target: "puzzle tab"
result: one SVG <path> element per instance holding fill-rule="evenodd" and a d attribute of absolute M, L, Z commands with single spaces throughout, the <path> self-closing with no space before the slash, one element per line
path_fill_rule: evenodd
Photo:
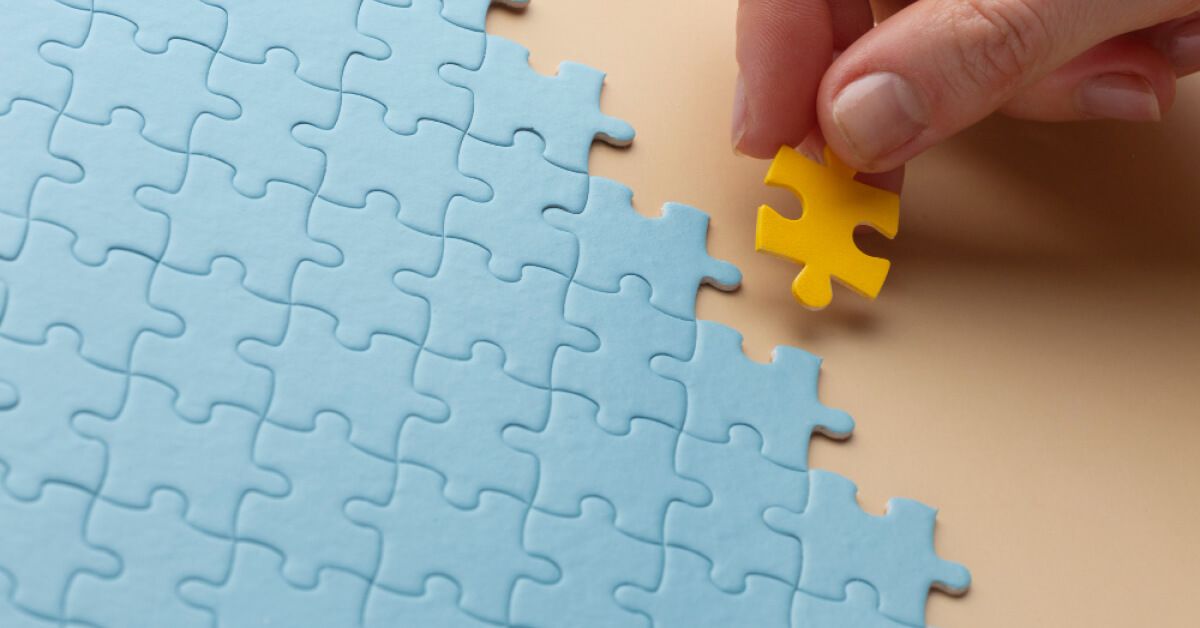
<path fill-rule="evenodd" d="M 805 265 L 792 284 L 792 292 L 796 299 L 808 308 L 819 309 L 826 307 L 832 299 L 831 279 L 835 279 L 863 296 L 876 298 L 891 266 L 888 260 L 867 255 L 858 249 L 853 238 L 855 227 L 867 224 L 890 239 L 896 236 L 899 220 L 899 198 L 896 194 L 866 185 L 853 179 L 856 173 L 827 148 L 823 165 L 811 161 L 795 150 L 785 146 L 778 151 L 765 179 L 766 184 L 790 189 L 803 203 L 803 213 L 799 219 L 793 220 L 783 217 L 767 204 L 759 207 L 755 249 Z"/>

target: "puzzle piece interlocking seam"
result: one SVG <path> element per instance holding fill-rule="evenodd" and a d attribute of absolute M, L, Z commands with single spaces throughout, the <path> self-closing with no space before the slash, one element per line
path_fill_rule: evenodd
<path fill-rule="evenodd" d="M 80 338 L 76 330 L 60 326 L 48 330 L 45 341 L 38 344 L 26 344 L 0 335 L 0 381 L 8 381 L 14 390 L 14 403 L 4 409 L 0 426 L 0 459 L 7 468 L 4 485 L 5 491 L 20 499 L 34 500 L 47 482 L 60 482 L 93 491 L 99 487 L 103 478 L 106 452 L 98 443 L 82 436 L 72 429 L 71 420 L 74 413 L 85 412 L 106 416 L 115 416 L 122 404 L 126 391 L 126 382 L 122 373 L 100 367 L 80 354 Z"/>
<path fill-rule="evenodd" d="M 56 111 L 42 104 L 27 100 L 15 100 L 5 114 L 0 117 L 0 157 L 7 167 L 0 169 L 0 213 L 27 219 L 35 187 L 41 180 L 58 183 L 77 183 L 82 180 L 83 172 L 79 165 L 52 153 L 49 149 L 52 133 L 59 117 Z"/>
<path fill-rule="evenodd" d="M 452 64 L 442 67 L 442 76 L 452 83 L 470 89 L 475 102 L 469 133 L 476 138 L 496 144 L 507 144 L 516 131 L 530 129 L 538 131 L 546 141 L 546 160 L 562 167 L 580 172 L 588 172 L 588 152 L 595 137 L 618 146 L 633 142 L 634 130 L 628 123 L 599 112 L 599 97 L 605 75 L 596 69 L 570 62 L 561 63 L 554 77 L 540 76 L 528 64 L 529 51 L 517 43 L 489 34 L 482 64 L 476 71 Z"/>
<path fill-rule="evenodd" d="M 209 625 L 209 618 L 203 610 L 193 607 L 177 594 L 177 584 L 187 577 L 216 579 L 224 575 L 232 558 L 230 544 L 225 540 L 206 533 L 186 523 L 184 517 L 189 505 L 183 495 L 172 490 L 158 490 L 152 494 L 149 506 L 144 509 L 128 509 L 104 500 L 97 500 L 88 516 L 85 537 L 87 542 L 121 557 L 121 571 L 113 577 L 109 574 L 86 571 L 79 573 L 69 587 L 66 604 L 74 618 L 98 626 L 126 625 L 130 617 L 142 617 L 163 625 L 200 628 Z"/>
<path fill-rule="evenodd" d="M 164 53 L 148 54 L 134 43 L 134 23 L 111 14 L 93 13 L 91 30 L 81 47 L 73 47 L 52 41 L 41 46 L 40 51 L 44 58 L 69 70 L 73 79 L 69 95 L 63 114 L 91 123 L 106 123 L 115 109 L 125 107 L 138 111 L 147 120 L 143 133 L 147 139 L 174 151 L 186 151 L 192 125 L 203 112 L 226 118 L 238 116 L 238 105 L 231 99 L 208 90 L 205 80 L 215 53 L 212 49 L 185 39 L 171 39 Z M 170 90 L 158 89 L 156 85 L 172 85 Z"/>
<path fill-rule="evenodd" d="M 332 127 L 336 121 L 341 102 L 337 91 L 318 87 L 299 78 L 295 73 L 298 62 L 294 54 L 284 48 L 267 51 L 264 63 L 248 64 L 221 54 L 215 57 L 208 72 L 207 83 L 211 91 L 228 95 L 239 104 L 239 116 L 229 119 L 205 113 L 199 117 L 192 132 L 190 150 L 192 154 L 208 156 L 235 165 L 233 184 L 241 194 L 253 197 L 264 196 L 269 180 L 283 181 L 314 191 L 318 188 L 324 175 L 325 164 L 320 150 L 296 143 L 291 130 L 301 123 L 323 129 Z"/>
<path fill-rule="evenodd" d="M 224 10 L 227 15 L 226 33 L 220 45 L 221 52 L 239 60 L 254 63 L 262 62 L 268 50 L 279 48 L 290 50 L 299 61 L 296 73 L 301 79 L 325 88 L 337 89 L 341 87 L 344 66 L 352 55 L 357 54 L 367 58 L 382 59 L 390 54 L 389 46 L 383 40 L 363 33 L 358 29 L 358 17 L 362 2 L 332 2 L 325 0 L 317 2 L 245 2 L 241 0 L 203 0 Z"/>
<path fill-rule="evenodd" d="M 56 41 L 70 47 L 82 46 L 90 27 L 90 14 L 57 2 L 25 2 L 18 11 L 6 6 L 4 19 L 0 21 L 0 59 L 5 59 L 4 78 L 0 82 L 0 115 L 8 113 L 17 99 L 39 103 L 57 112 L 67 102 L 71 85 L 71 73 L 64 68 L 45 64 L 38 48 L 45 42 Z M 0 171 L 8 171 L 22 163 L 18 160 L 4 158 L 5 168 Z M 6 181 L 0 189 L 11 189 Z M 24 153 L 31 158 L 34 153 Z M 0 202 L 0 210 L 5 209 Z M 7 142 L 0 142 L 3 147 Z"/>
<path fill-rule="evenodd" d="M 465 358 L 475 341 L 482 340 L 499 345 L 506 350 L 506 370 L 519 379 L 540 387 L 549 386 L 552 361 L 558 348 L 565 346 L 588 350 L 595 350 L 599 343 L 593 333 L 564 319 L 562 311 L 570 279 L 545 268 L 526 266 L 519 281 L 504 281 L 488 271 L 488 251 L 468 241 L 446 238 L 443 255 L 438 274 L 431 278 L 410 271 L 396 274 L 395 281 L 401 290 L 425 299 L 428 304 L 428 333 L 422 346 L 431 351 L 450 357 Z M 489 317 L 475 316 L 481 310 L 491 312 Z"/>
<path fill-rule="evenodd" d="M 788 188 L 802 201 L 803 211 L 799 219 L 789 220 L 765 204 L 758 211 L 755 250 L 772 254 L 805 265 L 792 283 L 793 296 L 805 306 L 816 309 L 825 308 L 832 299 L 831 278 L 864 296 L 873 298 L 878 295 L 890 267 L 890 261 L 861 253 L 853 241 L 854 228 L 867 224 L 888 238 L 895 238 L 899 221 L 899 198 L 896 194 L 869 186 L 854 180 L 854 171 L 840 161 L 831 150 L 826 149 L 824 165 L 810 160 L 786 145 L 779 150 L 766 176 L 766 184 Z"/>
<path fill-rule="evenodd" d="M 399 220 L 400 205 L 394 197 L 382 192 L 370 192 L 363 207 L 343 207 L 319 198 L 314 200 L 308 216 L 308 232 L 314 239 L 332 244 L 341 254 L 341 262 L 335 266 L 324 265 L 312 260 L 303 260 L 298 267 L 292 285 L 292 302 L 324 311 L 335 318 L 337 340 L 352 349 L 365 349 L 373 333 L 397 336 L 415 343 L 421 342 L 427 332 L 424 300 L 395 289 L 392 278 L 399 272 L 408 270 L 428 277 L 436 273 L 442 253 L 443 239 L 411 228 Z"/>
<path fill-rule="evenodd" d="M 152 260 L 128 251 L 113 250 L 101 266 L 88 266 L 72 255 L 73 234 L 53 224 L 31 221 L 23 248 L 13 261 L 0 260 L 0 281 L 7 286 L 1 306 L 0 334 L 28 342 L 41 342 L 50 327 L 64 325 L 73 327 L 82 337 L 81 355 L 103 366 L 120 370 L 127 369 L 133 340 L 145 330 L 175 337 L 182 332 L 182 323 L 176 316 L 147 303 L 148 286 L 156 265 Z"/>
<path fill-rule="evenodd" d="M 87 174 L 76 181 L 44 180 L 37 185 L 30 203 L 31 218 L 56 224 L 76 235 L 73 247 L 74 256 L 88 265 L 101 265 L 114 249 L 134 252 L 155 259 L 160 258 L 167 243 L 169 223 L 166 216 L 144 208 L 134 199 L 137 189 L 148 186 L 165 189 L 178 189 L 187 159 L 186 155 L 168 150 L 143 138 L 144 118 L 130 108 L 113 110 L 110 123 L 99 125 L 88 124 L 64 117 L 58 121 L 50 140 L 50 151 L 78 165 Z"/>
<path fill-rule="evenodd" d="M 28 0 L 0 14 L 0 56 L 12 62 L 0 79 L 0 626 L 394 626 L 711 625 L 916 626 L 930 585 L 965 586 L 965 571 L 932 553 L 933 510 L 901 499 L 884 519 L 860 512 L 849 481 L 807 470 L 810 433 L 847 434 L 853 421 L 817 400 L 818 359 L 798 349 L 779 348 L 768 365 L 749 361 L 736 331 L 694 318 L 699 283 L 734 288 L 741 274 L 706 253 L 708 217 L 689 207 L 667 203 L 658 219 L 638 216 L 628 187 L 587 175 L 587 151 L 596 137 L 619 144 L 633 139 L 632 127 L 599 111 L 602 72 L 566 62 L 552 78 L 534 73 L 521 46 L 483 33 L 489 0 L 163 0 Z M 829 557 L 846 545 L 862 548 L 844 561 Z"/>
<path fill-rule="evenodd" d="M 734 265 L 709 257 L 706 248 L 708 216 L 695 208 L 669 202 L 663 208 L 661 217 L 648 219 L 638 214 L 632 204 L 633 190 L 617 182 L 591 176 L 586 204 L 581 212 L 575 213 L 556 208 L 545 213 L 546 220 L 555 226 L 577 236 L 580 260 L 572 280 L 594 289 L 615 292 L 622 277 L 632 274 L 640 276 L 652 287 L 651 304 L 669 314 L 687 320 L 694 320 L 695 292 L 702 283 L 724 290 L 732 290 L 741 283 L 741 273 Z"/>
<path fill-rule="evenodd" d="M 441 16 L 442 3 L 438 0 L 412 0 L 408 7 L 391 6 L 377 2 L 364 4 L 360 13 L 360 23 L 365 32 L 387 43 L 392 53 L 385 58 L 377 59 L 360 54 L 351 55 L 344 72 L 342 89 L 346 92 L 364 95 L 380 101 L 387 109 L 384 119 L 388 127 L 401 134 L 412 134 L 420 119 L 438 119 L 464 131 L 470 123 L 472 112 L 472 92 L 443 81 L 438 70 L 448 63 L 474 71 L 484 54 L 485 34 L 454 24 Z M 436 41 L 440 45 L 430 46 L 429 41 Z"/>
<path fill-rule="evenodd" d="M 799 470 L 807 470 L 807 444 L 811 434 L 817 432 L 835 438 L 847 437 L 855 424 L 845 412 L 823 406 L 818 400 L 817 379 L 821 363 L 820 359 L 804 351 L 789 347 L 776 347 L 769 365 L 756 362 L 742 354 L 742 337 L 736 330 L 708 321 L 698 321 L 694 354 L 684 362 L 670 356 L 656 356 L 651 361 L 652 370 L 684 384 L 688 397 L 683 432 L 710 441 L 726 441 L 731 427 L 742 423 L 757 431 L 762 441 L 762 453 L 768 459 L 782 466 Z"/>
<path fill-rule="evenodd" d="M 380 566 L 375 578 L 380 585 L 397 591 L 414 593 L 420 589 L 424 574 L 414 574 L 407 568 L 414 563 L 431 568 L 430 574 L 453 573 L 464 590 L 460 605 L 468 612 L 493 622 L 506 622 L 510 592 L 518 578 L 524 577 L 539 582 L 551 582 L 559 576 L 558 568 L 552 561 L 527 554 L 520 539 L 525 516 L 525 503 L 502 493 L 486 492 L 480 495 L 478 505 L 472 509 L 460 509 L 442 500 L 444 477 L 430 469 L 400 462 L 397 467 L 395 492 L 390 501 L 382 506 L 362 500 L 354 500 L 346 504 L 346 511 L 351 520 L 374 527 L 383 539 Z"/>
<path fill-rule="evenodd" d="M 414 387 L 448 403 L 454 411 L 443 421 L 412 419 L 405 422 L 401 432 L 398 460 L 437 469 L 445 478 L 444 494 L 450 503 L 463 508 L 475 508 L 483 490 L 505 493 L 526 502 L 530 501 L 537 486 L 537 461 L 503 445 L 502 434 L 506 428 L 517 427 L 538 431 L 545 428 L 550 404 L 550 391 L 523 382 L 504 371 L 506 358 L 500 346 L 486 342 L 473 344 L 469 360 L 450 359 L 427 351 L 420 355 L 414 374 Z"/>
<path fill-rule="evenodd" d="M 806 546 L 799 582 L 800 589 L 829 599 L 841 596 L 850 582 L 860 580 L 869 583 L 878 591 L 880 613 L 912 625 L 924 625 L 925 606 L 922 594 L 934 586 L 953 593 L 965 591 L 971 582 L 966 567 L 938 558 L 932 545 L 936 511 L 915 501 L 904 499 L 890 499 L 885 516 L 875 517 L 863 512 L 856 502 L 857 487 L 849 480 L 832 473 L 817 470 L 809 474 L 809 497 L 803 513 L 795 513 L 781 507 L 767 509 L 764 516 L 768 525 L 799 539 Z M 880 561 L 879 556 L 887 556 L 890 560 Z"/>
<path fill-rule="evenodd" d="M 550 225 L 543 217 L 546 208 L 551 207 L 574 213 L 581 212 L 589 196 L 589 180 L 587 175 L 556 166 L 544 159 L 545 142 L 534 132 L 520 131 L 514 137 L 510 146 L 498 145 L 466 137 L 460 155 L 459 168 L 468 175 L 487 181 L 492 190 L 492 197 L 482 203 L 461 197 L 453 199 L 447 211 L 445 226 L 445 235 L 474 242 L 490 252 L 489 267 L 493 274 L 505 280 L 516 282 L 525 266 L 538 266 L 569 277 L 575 272 L 579 248 L 575 238 Z M 497 206 L 507 208 L 504 212 L 494 211 Z"/>
<path fill-rule="evenodd" d="M 330 130 L 302 123 L 292 129 L 292 133 L 301 143 L 321 150 L 325 156 L 325 173 L 319 192 L 320 198 L 340 205 L 354 207 L 362 206 L 369 192 L 382 191 L 396 198 L 401 205 L 400 220 L 426 233 L 441 234 L 444 222 L 444 214 L 450 200 L 459 196 L 481 201 L 489 197 L 490 191 L 485 183 L 462 174 L 457 168 L 463 133 L 448 124 L 432 120 L 419 120 L 415 134 L 403 135 L 394 132 L 384 124 L 384 106 L 376 100 L 351 94 L 343 94 L 337 121 Z M 396 172 L 410 173 L 411 179 L 394 176 Z M 421 181 L 423 185 L 413 186 L 411 181 Z"/>

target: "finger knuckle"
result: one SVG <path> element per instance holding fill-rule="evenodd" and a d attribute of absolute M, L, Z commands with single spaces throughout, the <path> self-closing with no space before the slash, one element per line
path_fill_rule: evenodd
<path fill-rule="evenodd" d="M 952 62 L 959 66 L 954 74 L 961 77 L 961 89 L 973 91 L 980 89 L 997 92 L 1007 92 L 1019 87 L 1025 78 L 1050 52 L 1052 40 L 1045 14 L 1044 3 L 1033 0 L 951 0 L 947 17 L 954 32 L 953 41 L 956 47 Z"/>

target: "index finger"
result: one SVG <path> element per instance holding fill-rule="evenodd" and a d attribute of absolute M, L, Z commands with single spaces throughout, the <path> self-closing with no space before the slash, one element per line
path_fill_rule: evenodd
<path fill-rule="evenodd" d="M 737 151 L 759 158 L 770 158 L 781 145 L 796 146 L 817 126 L 815 102 L 821 78 L 832 62 L 834 51 L 847 47 L 873 24 L 868 0 L 740 0 L 737 24 L 737 57 L 740 70 L 734 105 L 733 142 Z"/>

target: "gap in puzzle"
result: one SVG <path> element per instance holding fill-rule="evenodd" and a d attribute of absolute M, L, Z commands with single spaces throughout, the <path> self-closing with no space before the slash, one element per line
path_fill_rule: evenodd
<path fill-rule="evenodd" d="M 798 349 L 778 348 L 770 365 L 747 360 L 736 331 L 694 318 L 695 291 L 702 282 L 733 289 L 740 272 L 706 254 L 707 215 L 671 204 L 654 220 L 633 212 L 629 188 L 587 174 L 588 149 L 596 136 L 618 144 L 634 139 L 630 125 L 599 112 L 602 72 L 565 62 L 553 78 L 534 74 L 520 45 L 484 34 L 487 0 L 19 0 L 0 19 L 0 626 L 314 626 L 700 626 L 921 627 L 930 586 L 963 590 L 970 576 L 933 552 L 934 510 L 898 499 L 881 518 L 860 511 L 851 481 L 806 467 L 811 432 L 848 435 L 853 421 L 817 401 L 818 359 Z"/>

